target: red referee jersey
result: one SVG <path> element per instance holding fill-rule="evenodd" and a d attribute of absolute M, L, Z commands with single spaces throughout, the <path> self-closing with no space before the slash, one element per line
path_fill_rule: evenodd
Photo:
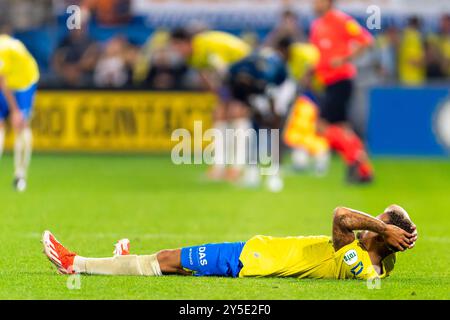
<path fill-rule="evenodd" d="M 350 16 L 340 11 L 334 9 L 327 12 L 327 13 L 313 22 L 310 37 L 310 42 L 317 46 L 320 52 L 321 56 L 319 63 L 316 69 L 317 75 L 326 85 L 330 85 L 339 81 L 354 78 L 357 72 L 356 67 L 350 63 L 346 63 L 336 68 L 332 67 L 331 63 L 334 58 L 345 57 L 349 56 L 352 52 L 351 46 L 356 42 L 362 44 L 372 44 L 373 38 L 367 30 L 362 27 Z"/>

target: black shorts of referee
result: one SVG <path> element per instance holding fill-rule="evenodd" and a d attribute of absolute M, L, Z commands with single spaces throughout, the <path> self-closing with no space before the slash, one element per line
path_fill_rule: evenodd
<path fill-rule="evenodd" d="M 349 79 L 345 79 L 332 84 L 326 86 L 325 93 L 321 106 L 321 118 L 332 124 L 336 123 L 347 122 L 350 108 L 353 91 L 353 80 Z"/>

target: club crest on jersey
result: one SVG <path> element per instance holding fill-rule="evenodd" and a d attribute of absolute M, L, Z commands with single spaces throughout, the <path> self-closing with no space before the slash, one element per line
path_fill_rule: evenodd
<path fill-rule="evenodd" d="M 352 265 L 358 260 L 358 256 L 356 251 L 354 249 L 347 251 L 344 255 L 344 261 L 348 266 Z"/>
<path fill-rule="evenodd" d="M 351 269 L 351 273 L 355 275 L 353 276 L 358 276 L 363 270 L 364 268 L 364 266 L 361 260 L 359 263 L 352 268 Z"/>

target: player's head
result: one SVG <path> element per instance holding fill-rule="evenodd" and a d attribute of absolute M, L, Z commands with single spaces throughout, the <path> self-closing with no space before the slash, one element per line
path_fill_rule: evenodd
<path fill-rule="evenodd" d="M 376 217 L 381 220 L 387 224 L 391 224 L 396 226 L 404 230 L 409 233 L 415 233 L 416 227 L 409 216 L 406 210 L 401 207 L 397 205 L 392 205 L 387 207 L 383 213 Z M 367 241 L 371 242 L 371 246 L 377 247 L 382 250 L 387 248 L 391 251 L 397 252 L 398 250 L 387 246 L 382 236 L 376 233 L 369 231 L 365 231 L 360 234 L 360 238 L 363 238 Z"/>
<path fill-rule="evenodd" d="M 171 44 L 174 49 L 181 55 L 185 58 L 189 58 L 191 56 L 192 52 L 192 33 L 190 32 L 185 28 L 178 28 L 174 30 L 173 30 L 171 34 Z"/>
<path fill-rule="evenodd" d="M 296 27 L 297 25 L 298 17 L 296 13 L 290 9 L 287 9 L 282 12 L 281 20 L 282 24 L 288 27 Z"/>
<path fill-rule="evenodd" d="M 335 0 L 314 0 L 314 12 L 317 13 L 315 14 L 320 16 L 324 14 L 333 7 Z"/>
<path fill-rule="evenodd" d="M 412 16 L 408 18 L 408 22 L 407 23 L 408 27 L 415 29 L 420 30 L 421 28 L 422 23 L 420 18 L 417 16 Z"/>
<path fill-rule="evenodd" d="M 440 29 L 441 33 L 446 34 L 450 34 L 450 14 L 444 14 L 440 20 Z"/>
<path fill-rule="evenodd" d="M 276 51 L 280 53 L 284 60 L 288 60 L 289 58 L 289 54 L 290 50 L 289 50 L 293 42 L 292 38 L 290 37 L 282 37 L 276 41 L 274 48 Z"/>
<path fill-rule="evenodd" d="M 392 224 L 410 233 L 414 233 L 415 226 L 406 210 L 400 206 L 396 205 L 391 205 L 385 209 L 384 213 L 378 217 L 386 223 Z"/>
<path fill-rule="evenodd" d="M 14 32 L 12 32 L 12 28 L 10 24 L 6 23 L 1 23 L 0 26 L 0 34 L 5 34 L 10 35 Z"/>

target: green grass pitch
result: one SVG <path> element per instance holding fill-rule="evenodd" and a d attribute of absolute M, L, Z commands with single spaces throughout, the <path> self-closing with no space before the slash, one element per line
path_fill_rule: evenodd
<path fill-rule="evenodd" d="M 242 189 L 226 184 L 206 182 L 203 177 L 205 166 L 174 166 L 168 156 L 116 156 L 36 155 L 33 159 L 27 193 L 16 194 L 11 187 L 12 157 L 7 155 L 0 161 L 0 299 L 450 299 L 450 162 L 437 160 L 375 159 L 378 176 L 375 185 L 364 187 L 354 187 L 343 184 L 343 165 L 338 161 L 333 161 L 331 174 L 323 179 L 307 175 L 287 174 L 285 190 L 277 195 L 263 189 L 253 190 Z M 133 253 L 152 253 L 160 249 L 212 242 L 246 240 L 257 233 L 277 236 L 330 234 L 332 210 L 338 205 L 349 206 L 375 214 L 391 203 L 397 203 L 404 206 L 418 226 L 419 238 L 415 249 L 399 255 L 395 271 L 391 277 L 382 281 L 380 290 L 369 290 L 364 281 L 306 280 L 271 278 L 238 279 L 171 276 L 154 278 L 130 277 L 82 276 L 80 290 L 69 290 L 66 285 L 67 277 L 58 275 L 41 252 L 40 236 L 43 230 L 50 229 L 66 245 L 80 254 L 88 256 L 111 256 L 114 242 L 123 237 L 129 237 Z"/>

